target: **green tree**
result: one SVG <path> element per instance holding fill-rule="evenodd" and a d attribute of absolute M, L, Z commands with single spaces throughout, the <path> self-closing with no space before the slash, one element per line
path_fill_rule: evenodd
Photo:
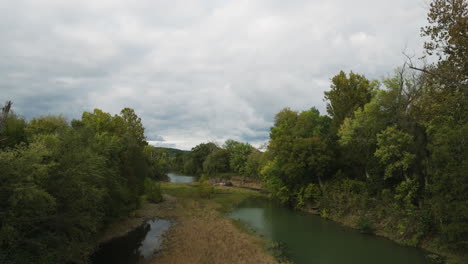
<path fill-rule="evenodd" d="M 210 142 L 208 143 L 202 143 L 192 148 L 189 156 L 185 162 L 184 167 L 184 172 L 188 174 L 197 175 L 201 175 L 203 172 L 203 165 L 207 157 L 213 152 L 219 149 L 221 149 L 214 143 Z"/>
<path fill-rule="evenodd" d="M 229 153 L 227 150 L 223 149 L 218 149 L 209 154 L 206 158 L 203 164 L 203 173 L 209 177 L 217 177 L 219 173 L 229 172 Z"/>
<path fill-rule="evenodd" d="M 1 131 L 0 132 L 0 148 L 13 147 L 18 144 L 22 142 L 26 142 L 27 141 L 25 129 L 27 124 L 25 120 L 11 111 L 6 119 Z"/>
<path fill-rule="evenodd" d="M 225 144 L 225 147 L 229 154 L 229 162 L 231 170 L 240 174 L 243 175 L 245 174 L 245 167 L 247 159 L 250 154 L 254 149 L 251 145 L 247 143 L 243 143 L 232 140 L 227 140 Z"/>
<path fill-rule="evenodd" d="M 407 173 L 415 159 L 416 155 L 410 152 L 411 146 L 413 142 L 413 137 L 405 132 L 398 130 L 396 126 L 389 126 L 377 135 L 377 148 L 374 154 L 385 167 L 385 174 L 384 178 L 387 179 L 394 177 L 405 179 L 407 181 L 411 180 Z"/>
<path fill-rule="evenodd" d="M 170 163 L 169 156 L 167 150 L 148 145 L 144 147 L 144 152 L 149 164 L 150 170 L 149 174 L 152 178 L 156 180 L 160 180 L 164 178 L 166 174 L 169 170 Z"/>
<path fill-rule="evenodd" d="M 143 146 L 147 144 L 145 135 L 144 134 L 144 128 L 142 124 L 141 119 L 136 114 L 133 109 L 129 108 L 123 108 L 120 114 L 126 123 L 126 131 L 132 135 L 132 138 L 134 138 L 138 144 Z"/>
<path fill-rule="evenodd" d="M 372 177 L 380 172 L 376 168 L 377 162 L 375 159 L 374 154 L 377 144 L 377 134 L 386 127 L 387 117 L 381 110 L 377 97 L 369 103 L 365 105 L 363 109 L 358 109 L 354 114 L 354 118 L 346 118 L 340 128 L 338 133 L 339 139 L 338 141 L 342 148 L 341 149 L 348 165 L 354 173 L 347 175 L 363 180 Z M 355 154 L 359 152 L 359 156 Z"/>
<path fill-rule="evenodd" d="M 270 138 L 270 142 L 267 153 L 269 160 L 260 171 L 268 187 L 274 195 L 284 202 L 294 204 L 297 198 L 295 195 L 301 188 L 311 183 L 317 183 L 322 185 L 322 181 L 329 173 L 332 153 L 329 147 L 326 133 L 329 131 L 330 119 L 325 116 L 320 116 L 318 110 L 313 109 L 299 113 L 291 111 L 290 109 L 285 109 L 276 115 L 275 120 L 275 124 L 271 129 Z"/>
<path fill-rule="evenodd" d="M 429 204 L 434 217 L 433 221 L 444 242 L 451 247 L 466 250 L 468 243 L 466 237 L 468 237 L 468 210 L 466 206 L 468 199 L 468 185 L 466 181 L 466 172 L 468 168 L 468 153 L 466 145 L 468 138 L 468 65 L 467 61 L 468 49 L 468 39 L 467 35 L 468 21 L 468 3 L 463 0 L 432 0 L 428 15 L 429 25 L 422 29 L 422 35 L 429 38 L 424 45 L 428 55 L 437 55 L 438 62 L 422 70 L 425 74 L 427 85 L 421 103 L 421 110 L 428 140 L 427 146 L 429 154 L 428 161 L 428 178 Z"/>
<path fill-rule="evenodd" d="M 68 124 L 66 120 L 63 116 L 57 116 L 49 115 L 41 117 L 32 119 L 28 124 L 26 128 L 26 133 L 28 138 L 34 137 L 35 135 L 48 134 L 60 133 L 68 127 Z"/>
<path fill-rule="evenodd" d="M 260 171 L 264 158 L 263 154 L 259 151 L 255 149 L 248 155 L 245 165 L 244 170 L 244 174 L 246 178 L 255 179 L 259 179 L 260 177 Z"/>
<path fill-rule="evenodd" d="M 342 71 L 331 79 L 332 83 L 330 87 L 330 91 L 326 91 L 324 98 L 328 101 L 327 106 L 327 113 L 333 118 L 336 129 L 341 124 L 346 117 L 352 117 L 354 112 L 358 109 L 362 107 L 372 99 L 372 91 L 378 86 L 378 82 L 371 82 L 362 75 L 356 74 L 352 72 L 349 73 L 349 77 Z"/>

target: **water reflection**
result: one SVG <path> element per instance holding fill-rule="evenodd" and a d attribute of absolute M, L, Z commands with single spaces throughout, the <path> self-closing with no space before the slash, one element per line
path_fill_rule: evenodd
<path fill-rule="evenodd" d="M 188 183 L 193 182 L 195 181 L 195 177 L 193 176 L 182 175 L 173 173 L 168 173 L 167 175 L 169 179 L 169 182 L 174 183 Z"/>
<path fill-rule="evenodd" d="M 327 263 L 337 264 L 342 263 L 374 263 L 391 264 L 398 263 L 425 264 L 429 263 L 426 259 L 423 251 L 415 248 L 401 246 L 391 241 L 373 236 L 361 234 L 355 230 L 344 227 L 338 224 L 310 214 L 306 214 L 283 207 L 271 202 L 256 199 L 248 201 L 232 212 L 229 217 L 243 221 L 253 228 L 260 234 L 273 241 L 286 243 L 291 260 L 297 263 L 314 263 L 318 264 Z"/>
<path fill-rule="evenodd" d="M 156 249 L 161 247 L 163 233 L 170 227 L 171 223 L 170 221 L 162 219 L 149 220 L 143 225 L 128 233 L 127 235 L 110 240 L 99 247 L 98 251 L 93 254 L 90 259 L 92 264 L 102 264 L 106 263 L 121 264 L 129 264 L 144 263 L 144 261 L 150 259 Z"/>

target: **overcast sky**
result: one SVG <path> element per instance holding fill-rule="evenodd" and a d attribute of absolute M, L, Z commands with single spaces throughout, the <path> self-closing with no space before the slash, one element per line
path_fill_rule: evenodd
<path fill-rule="evenodd" d="M 133 108 L 142 119 L 148 140 L 153 144 L 188 149 L 202 142 L 213 141 L 221 143 L 230 138 L 258 145 L 266 141 L 276 113 L 286 106 L 296 110 L 305 110 L 314 106 L 325 114 L 324 90 L 329 89 L 330 79 L 341 70 L 359 72 L 369 78 L 380 78 L 388 75 L 404 62 L 403 49 L 421 56 L 422 42 L 419 28 L 426 23 L 427 0 L 290 0 L 270 0 L 142 1 L 90 0 L 71 1 L 59 0 L 0 0 L 0 101 L 13 100 L 13 110 L 28 119 L 47 114 L 62 114 L 69 119 L 80 118 L 83 111 L 92 111 L 95 107 L 114 114 L 126 107 Z"/>

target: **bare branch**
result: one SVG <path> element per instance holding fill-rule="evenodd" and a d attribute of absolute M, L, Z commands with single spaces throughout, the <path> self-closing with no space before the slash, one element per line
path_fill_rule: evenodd
<path fill-rule="evenodd" d="M 0 117 L 0 132 L 1 134 L 4 125 L 6 121 L 11 108 L 12 103 L 11 101 L 7 101 L 2 109 L 2 111 Z"/>

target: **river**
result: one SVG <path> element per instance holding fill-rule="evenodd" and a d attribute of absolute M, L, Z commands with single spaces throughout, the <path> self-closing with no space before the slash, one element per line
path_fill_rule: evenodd
<path fill-rule="evenodd" d="M 194 176 L 183 175 L 174 173 L 168 173 L 167 175 L 169 179 L 169 182 L 174 183 L 188 183 L 193 182 L 196 180 Z"/>
<path fill-rule="evenodd" d="M 162 219 L 154 219 L 146 222 L 139 227 L 133 230 L 124 236 L 115 238 L 100 245 L 98 250 L 90 256 L 90 263 L 95 264 L 106 264 L 110 263 L 115 264 L 131 264 L 144 263 L 152 258 L 155 252 L 160 249 L 163 238 L 163 234 L 171 225 L 170 221 Z"/>
<path fill-rule="evenodd" d="M 326 220 L 318 216 L 304 213 L 287 208 L 269 200 L 263 199 L 250 199 L 238 206 L 235 210 L 228 214 L 228 217 L 242 221 L 253 229 L 260 235 L 271 241 L 278 242 L 285 246 L 286 256 L 296 264 L 345 264 L 349 263 L 370 264 L 392 264 L 396 263 L 403 264 L 426 264 L 430 263 L 425 257 L 425 252 L 417 248 L 401 246 L 389 240 L 371 235 L 361 234 L 356 230 L 342 226 L 334 222 Z M 93 254 L 91 263 L 96 264 L 104 263 L 127 264 L 142 263 L 151 258 L 161 245 L 162 235 L 171 225 L 169 221 L 162 219 L 155 219 L 148 222 L 124 236 L 110 241 L 101 245 L 99 250 Z M 170 173 L 168 175 L 170 182 L 177 183 L 186 183 L 195 181 L 195 177 Z"/>
<path fill-rule="evenodd" d="M 356 230 L 342 226 L 334 222 L 326 220 L 318 216 L 295 211 L 281 206 L 271 201 L 255 199 L 257 200 L 248 200 L 227 216 L 240 220 L 252 228 L 259 234 L 272 241 L 283 243 L 286 247 L 286 255 L 294 262 L 300 264 L 337 264 L 346 263 L 373 264 L 377 263 L 382 264 L 411 264 L 423 264 L 430 263 L 425 256 L 425 252 L 417 248 L 401 246 L 389 240 L 371 235 L 361 234 Z"/>

